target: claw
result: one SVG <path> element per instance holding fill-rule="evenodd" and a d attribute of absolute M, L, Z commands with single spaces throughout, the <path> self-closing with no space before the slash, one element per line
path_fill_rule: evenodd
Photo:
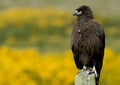
<path fill-rule="evenodd" d="M 94 64 L 93 68 L 89 68 L 88 71 L 89 69 L 88 74 L 88 75 L 94 73 L 96 78 L 98 77 L 98 75 Z M 85 67 L 84 65 L 81 71 L 86 71 L 87 69 L 86 65 Z"/>
<path fill-rule="evenodd" d="M 97 79 L 98 76 L 95 66 L 93 66 L 92 72 L 94 72 Z"/>
<path fill-rule="evenodd" d="M 87 69 L 87 67 L 85 66 L 84 65 L 82 71 L 88 70 Z"/>

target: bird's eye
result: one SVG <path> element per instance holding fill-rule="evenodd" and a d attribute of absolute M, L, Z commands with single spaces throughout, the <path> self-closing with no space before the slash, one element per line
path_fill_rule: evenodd
<path fill-rule="evenodd" d="M 82 14 L 82 11 L 75 10 L 74 14 L 72 15 L 75 16 L 75 15 L 78 16 Z"/>
<path fill-rule="evenodd" d="M 82 13 L 82 11 L 79 11 L 78 14 L 81 15 Z"/>

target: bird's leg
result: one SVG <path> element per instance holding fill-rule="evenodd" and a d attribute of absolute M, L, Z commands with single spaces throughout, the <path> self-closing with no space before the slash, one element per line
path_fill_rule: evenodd
<path fill-rule="evenodd" d="M 88 70 L 86 69 L 88 68 L 84 65 L 82 69 L 82 71 Z"/>
<path fill-rule="evenodd" d="M 93 73 L 94 73 L 96 78 L 98 77 L 98 75 L 96 69 L 94 64 L 93 68 L 88 69 L 90 70 L 89 75 Z"/>
<path fill-rule="evenodd" d="M 92 71 L 93 72 L 94 72 L 97 79 L 98 75 L 94 64 Z"/>

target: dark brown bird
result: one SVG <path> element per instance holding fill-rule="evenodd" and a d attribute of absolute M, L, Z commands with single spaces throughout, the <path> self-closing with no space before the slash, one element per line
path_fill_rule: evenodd
<path fill-rule="evenodd" d="M 99 24 L 93 19 L 93 15 L 91 9 L 87 6 L 82 6 L 78 8 L 77 8 L 74 13 L 74 14 L 72 15 L 77 16 L 77 20 L 75 22 L 74 28 L 72 33 L 71 42 L 71 46 L 74 57 L 75 63 L 77 68 L 80 69 L 84 70 L 88 69 L 92 69 L 93 73 L 94 72 L 96 76 L 96 85 L 98 85 L 99 81 L 100 74 L 102 66 L 103 58 L 104 54 L 105 42 L 105 34 L 100 24 Z"/>

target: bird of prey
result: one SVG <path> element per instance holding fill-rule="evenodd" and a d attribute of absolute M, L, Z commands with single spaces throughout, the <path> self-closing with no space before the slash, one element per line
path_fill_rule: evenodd
<path fill-rule="evenodd" d="M 92 11 L 89 7 L 84 5 L 85 6 L 82 6 L 76 9 L 73 15 L 76 16 L 77 16 L 77 20 L 75 21 L 74 28 L 72 32 L 71 41 L 71 48 L 74 56 L 74 60 L 77 68 L 81 70 L 92 69 L 92 73 L 93 72 L 95 73 L 96 81 L 96 85 L 98 85 L 99 81 L 100 74 L 102 66 L 104 54 L 105 42 L 105 34 L 103 29 L 101 25 L 94 20 Z"/>

